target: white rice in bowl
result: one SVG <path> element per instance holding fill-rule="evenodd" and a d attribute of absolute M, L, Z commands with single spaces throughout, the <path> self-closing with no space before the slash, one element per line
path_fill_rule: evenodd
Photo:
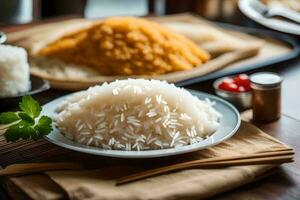
<path fill-rule="evenodd" d="M 7 45 L 0 45 L 0 97 L 7 97 L 17 95 L 17 94 L 29 91 L 31 86 L 30 80 L 30 76 L 29 65 L 27 59 L 27 51 L 23 48 Z"/>
<path fill-rule="evenodd" d="M 219 121 L 221 116 L 213 107 L 213 103 L 208 100 L 202 101 L 192 95 L 186 90 L 164 82 L 156 80 L 128 79 L 92 87 L 85 91 L 74 94 L 57 107 L 56 125 L 64 136 L 79 143 L 90 146 L 94 146 L 106 149 L 111 149 L 133 151 L 174 148 L 199 142 L 206 138 L 215 132 L 219 125 Z"/>

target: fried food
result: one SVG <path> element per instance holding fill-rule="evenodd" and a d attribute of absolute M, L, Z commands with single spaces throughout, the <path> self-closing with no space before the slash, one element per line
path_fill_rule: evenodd
<path fill-rule="evenodd" d="M 96 22 L 90 27 L 64 36 L 54 42 L 47 45 L 38 52 L 38 55 L 45 57 L 55 58 L 65 62 L 87 66 L 95 69 L 104 75 L 155 75 L 164 74 L 177 71 L 188 70 L 199 66 L 203 63 L 209 60 L 210 56 L 207 52 L 199 47 L 186 37 L 156 23 L 148 20 L 130 17 L 113 17 L 102 21 Z"/>

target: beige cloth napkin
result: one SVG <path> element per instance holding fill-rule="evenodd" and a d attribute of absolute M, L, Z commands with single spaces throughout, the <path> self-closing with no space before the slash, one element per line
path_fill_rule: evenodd
<path fill-rule="evenodd" d="M 179 162 L 204 158 L 246 154 L 259 153 L 274 151 L 291 150 L 289 147 L 250 124 L 244 121 L 237 133 L 230 139 L 214 147 L 204 150 L 171 158 L 155 159 L 141 163 L 133 164 L 129 165 L 124 162 L 118 166 L 93 170 L 61 171 L 50 171 L 45 173 L 47 176 L 39 174 L 8 178 L 9 188 L 17 188 L 29 197 L 33 199 L 61 199 L 67 196 L 71 199 L 87 199 L 91 200 L 102 199 L 183 199 L 203 199 L 232 189 L 253 181 L 277 165 L 259 165 L 230 167 L 219 169 L 189 169 L 150 178 L 119 186 L 115 186 L 116 178 L 133 173 L 151 165 L 160 165 L 172 162 Z"/>

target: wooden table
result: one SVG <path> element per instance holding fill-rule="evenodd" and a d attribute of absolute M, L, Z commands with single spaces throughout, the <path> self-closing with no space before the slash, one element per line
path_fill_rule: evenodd
<path fill-rule="evenodd" d="M 220 199 L 236 200 L 245 199 L 258 200 L 262 199 L 273 200 L 293 200 L 300 199 L 300 99 L 300 58 L 282 64 L 272 65 L 259 71 L 271 71 L 276 72 L 282 75 L 284 79 L 282 91 L 283 102 L 282 115 L 281 119 L 275 122 L 264 124 L 255 124 L 269 134 L 279 139 L 294 148 L 295 152 L 295 162 L 290 164 L 283 165 L 272 175 L 259 181 L 247 185 L 226 193 L 223 193 L 213 199 Z M 51 160 L 65 160 L 69 157 L 80 160 L 87 160 L 88 155 L 83 155 L 79 153 L 75 153 L 61 148 L 58 148 L 43 139 L 35 142 L 22 141 L 12 144 L 5 143 L 4 138 L 0 138 L 0 164 L 2 167 L 10 164 L 17 163 Z M 50 90 L 37 96 L 38 100 L 43 103 L 48 102 L 55 98 L 67 93 L 66 91 Z M 187 88 L 213 93 L 212 85 L 212 81 L 209 81 L 188 86 Z M 23 26 L 13 26 L 2 28 L 0 30 L 9 32 L 32 27 L 34 24 Z M 0 191 L 0 199 L 7 199 L 9 198 Z"/>

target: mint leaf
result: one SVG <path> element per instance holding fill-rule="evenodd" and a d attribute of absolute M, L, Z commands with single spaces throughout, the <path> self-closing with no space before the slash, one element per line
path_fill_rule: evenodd
<path fill-rule="evenodd" d="M 0 116 L 0 124 L 9 124 L 16 121 L 20 119 L 16 113 L 12 112 L 3 112 L 5 113 L 1 113 Z"/>
<path fill-rule="evenodd" d="M 34 129 L 27 121 L 23 120 L 21 121 L 16 125 L 20 126 L 18 127 L 22 133 L 20 135 L 21 138 L 24 139 L 37 139 L 38 137 L 38 135 Z"/>
<path fill-rule="evenodd" d="M 35 125 L 35 130 L 37 130 L 39 134 L 39 135 L 44 136 L 42 135 L 46 135 L 48 134 L 53 130 L 51 124 L 52 124 L 52 120 L 51 118 L 46 116 L 42 116 L 39 120 L 36 126 Z"/>
<path fill-rule="evenodd" d="M 19 112 L 21 113 L 18 113 L 19 117 L 23 120 L 27 122 L 32 125 L 35 123 L 34 119 L 32 118 L 27 114 L 23 112 Z"/>
<path fill-rule="evenodd" d="M 12 142 L 16 141 L 20 139 L 32 139 L 36 140 L 45 135 L 49 134 L 52 130 L 52 119 L 46 116 L 42 116 L 38 121 L 34 120 L 39 117 L 41 112 L 42 108 L 37 101 L 30 96 L 24 96 L 20 102 L 19 106 L 22 111 L 14 112 L 6 112 L 0 114 L 0 124 L 9 124 L 4 134 L 5 137 L 8 142 L 10 141 Z"/>
<path fill-rule="evenodd" d="M 12 141 L 12 142 L 16 141 L 20 139 L 37 139 L 38 137 L 38 135 L 34 129 L 30 124 L 23 120 L 18 123 L 9 127 L 7 131 L 4 133 L 5 139 L 6 137 L 7 142 Z"/>
<path fill-rule="evenodd" d="M 23 95 L 22 100 L 19 105 L 20 109 L 27 114 L 32 118 L 34 119 L 39 116 L 42 109 L 38 102 L 35 100 L 30 96 L 24 96 Z"/>
<path fill-rule="evenodd" d="M 9 127 L 5 133 L 4 134 L 5 137 L 7 142 L 13 141 L 12 142 L 19 140 L 17 139 L 20 139 L 20 134 L 21 134 L 20 130 L 17 125 L 12 125 L 14 126 Z"/>

